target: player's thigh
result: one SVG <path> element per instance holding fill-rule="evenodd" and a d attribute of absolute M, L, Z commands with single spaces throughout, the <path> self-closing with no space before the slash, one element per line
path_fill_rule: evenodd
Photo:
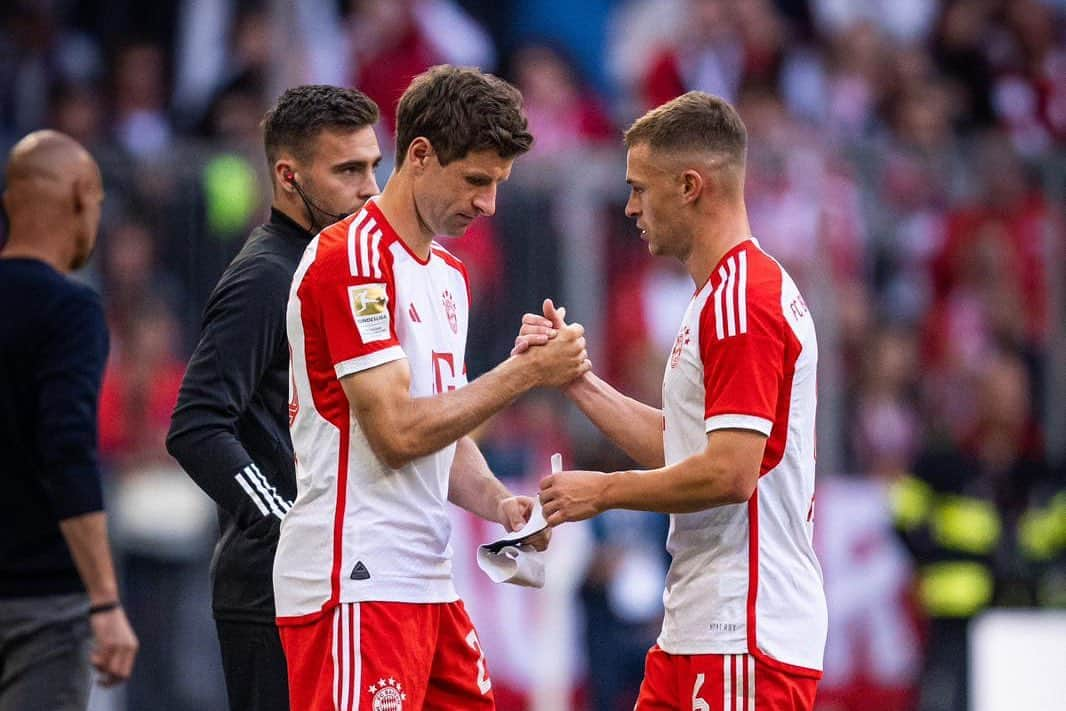
<path fill-rule="evenodd" d="M 730 655 L 670 655 L 654 646 L 648 656 L 644 681 L 635 711 L 754 711 L 756 698 L 754 658 L 744 654 Z"/>
<path fill-rule="evenodd" d="M 435 644 L 438 634 L 440 604 L 427 604 L 384 602 L 368 602 L 357 605 L 355 627 L 360 633 L 361 667 L 356 671 L 360 682 L 357 687 L 358 705 L 353 708 L 357 711 L 395 711 L 426 708 L 426 697 L 433 664 Z"/>
<path fill-rule="evenodd" d="M 424 614 L 416 614 L 418 606 L 393 603 L 343 603 L 325 613 L 314 622 L 302 625 L 287 625 L 279 628 L 288 668 L 291 709 L 302 711 L 398 711 L 404 703 L 417 709 L 421 704 L 432 651 L 418 654 L 417 649 L 433 644 L 424 636 L 427 628 Z"/>
<path fill-rule="evenodd" d="M 678 686 L 679 665 L 682 658 L 666 653 L 655 644 L 646 655 L 644 674 L 634 711 L 675 711 L 681 707 Z"/>
<path fill-rule="evenodd" d="M 303 711 L 334 711 L 351 707 L 342 703 L 342 692 L 346 703 L 351 695 L 350 678 L 355 653 L 346 643 L 349 638 L 347 626 L 342 628 L 342 621 L 348 618 L 350 605 L 338 605 L 312 621 L 302 624 L 286 624 L 278 628 L 286 663 L 291 708 Z M 350 681 L 342 689 L 342 680 L 347 677 Z"/>
<path fill-rule="evenodd" d="M 425 711 L 444 711 L 454 709 L 461 709 L 473 711 L 489 711 L 495 707 L 492 685 L 484 655 L 476 632 L 462 601 L 440 605 L 440 625 L 430 679 L 424 707 Z"/>
<path fill-rule="evenodd" d="M 754 669 L 755 708 L 761 711 L 811 711 L 814 707 L 817 684 L 817 679 L 792 673 L 771 666 L 758 660 Z"/>
<path fill-rule="evenodd" d="M 87 619 L 45 625 L 31 634 L 6 642 L 0 664 L 0 711 L 24 711 L 28 709 L 48 709 L 52 711 L 83 711 L 87 706 L 91 681 L 90 652 L 91 636 Z"/>

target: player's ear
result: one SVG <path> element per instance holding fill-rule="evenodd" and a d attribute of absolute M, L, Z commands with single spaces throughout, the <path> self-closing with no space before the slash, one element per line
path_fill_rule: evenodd
<path fill-rule="evenodd" d="M 70 202 L 73 214 L 79 215 L 84 211 L 88 203 L 88 181 L 83 177 L 77 177 L 72 182 L 70 188 Z"/>
<path fill-rule="evenodd" d="M 409 146 L 405 160 L 409 165 L 418 170 L 423 170 L 428 167 L 429 161 L 435 157 L 435 152 L 433 146 L 427 138 L 420 136 L 414 139 Z"/>
<path fill-rule="evenodd" d="M 706 183 L 703 175 L 698 171 L 690 169 L 682 172 L 680 184 L 682 201 L 687 203 L 692 202 L 699 198 L 705 189 L 709 187 Z"/>
<path fill-rule="evenodd" d="M 293 182 L 296 178 L 296 168 L 293 161 L 287 157 L 283 157 L 275 161 L 273 167 L 273 176 L 275 183 L 281 187 L 281 189 L 292 193 L 296 191 Z"/>

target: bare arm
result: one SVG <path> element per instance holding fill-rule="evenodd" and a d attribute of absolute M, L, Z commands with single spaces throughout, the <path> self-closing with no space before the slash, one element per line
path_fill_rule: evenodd
<path fill-rule="evenodd" d="M 464 387 L 430 397 L 414 398 L 410 395 L 411 376 L 408 361 L 400 359 L 344 377 L 340 381 L 356 418 L 376 455 L 389 467 L 398 468 L 415 459 L 437 451 L 458 440 L 522 394 L 537 386 L 556 385 L 573 380 L 588 369 L 582 328 L 576 325 L 561 332 L 550 344 L 510 358 Z"/>
<path fill-rule="evenodd" d="M 450 472 L 449 489 L 449 501 L 454 504 L 484 519 L 500 523 L 510 532 L 517 531 L 528 521 L 533 509 L 535 500 L 528 496 L 515 496 L 495 477 L 475 442 L 469 437 L 463 437 L 457 443 L 455 459 Z M 522 540 L 538 550 L 544 550 L 550 541 L 550 528 L 541 533 Z"/>
<path fill-rule="evenodd" d="M 546 517 L 551 525 L 588 518 L 608 509 L 616 508 L 669 513 L 688 513 L 728 504 L 745 503 L 752 495 L 756 486 L 767 437 L 757 431 L 724 429 L 710 432 L 706 449 L 673 465 L 645 471 L 625 471 L 608 474 L 577 471 L 554 474 L 541 481 L 541 499 Z"/>
<path fill-rule="evenodd" d="M 640 465 L 648 468 L 663 467 L 665 460 L 662 432 L 662 411 L 624 395 L 589 371 L 564 389 L 565 393 L 592 422 L 610 439 Z"/>
<path fill-rule="evenodd" d="M 59 522 L 59 526 L 68 546 L 82 580 L 88 592 L 91 606 L 118 601 L 118 589 L 108 541 L 106 513 L 98 511 L 65 519 Z"/>
<path fill-rule="evenodd" d="M 661 467 L 665 462 L 662 437 L 662 411 L 624 395 L 590 371 L 561 389 L 601 431 L 640 465 L 648 468 Z M 565 307 L 556 308 L 550 298 L 543 302 L 544 316 L 528 313 L 523 316 L 521 328 L 512 353 L 524 353 L 538 346 L 549 343 L 565 326 Z"/>
<path fill-rule="evenodd" d="M 455 458 L 450 472 L 448 501 L 486 520 L 499 522 L 510 530 L 514 530 L 524 524 L 524 518 L 513 522 L 501 513 L 501 504 L 504 500 L 514 498 L 512 494 L 493 474 L 476 444 L 470 437 L 464 436 L 457 443 Z"/>
<path fill-rule="evenodd" d="M 67 518 L 58 523 L 89 596 L 91 606 L 108 605 L 119 602 L 118 589 L 108 542 L 106 515 L 100 511 Z M 92 665 L 101 673 L 101 683 L 107 687 L 129 678 L 138 647 L 138 642 L 121 607 L 116 606 L 104 611 L 91 614 L 90 619 L 94 637 L 94 647 L 91 658 Z"/>

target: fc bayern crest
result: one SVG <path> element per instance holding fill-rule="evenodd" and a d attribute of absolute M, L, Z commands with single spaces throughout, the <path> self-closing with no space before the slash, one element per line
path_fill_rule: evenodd
<path fill-rule="evenodd" d="M 672 369 L 678 366 L 684 346 L 690 343 L 690 329 L 686 325 L 683 330 L 678 334 L 671 356 L 670 365 Z"/>
<path fill-rule="evenodd" d="M 403 690 L 403 685 L 393 678 L 379 679 L 377 683 L 370 686 L 368 693 L 372 694 L 372 711 L 403 711 L 406 694 Z"/>
<path fill-rule="evenodd" d="M 457 334 L 458 332 L 458 326 L 455 302 L 453 297 L 449 291 L 445 290 L 442 294 L 443 303 L 448 321 L 452 331 Z"/>

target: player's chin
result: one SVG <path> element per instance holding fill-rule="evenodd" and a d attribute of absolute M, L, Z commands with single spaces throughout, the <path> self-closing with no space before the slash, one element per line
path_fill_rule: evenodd
<path fill-rule="evenodd" d="M 446 236 L 455 237 L 460 237 L 464 235 L 472 223 L 474 218 L 458 217 L 453 218 L 447 223 L 443 232 Z"/>

